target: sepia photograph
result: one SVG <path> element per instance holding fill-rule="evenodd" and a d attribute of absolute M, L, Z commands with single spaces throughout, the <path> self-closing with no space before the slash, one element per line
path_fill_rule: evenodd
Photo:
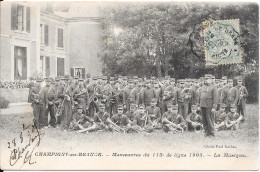
<path fill-rule="evenodd" d="M 1 1 L 0 8 L 0 160 L 0 169 L 5 170 L 239 170 L 259 170 L 259 4 L 255 1 L 248 2 L 224 1 L 220 3 L 216 1 L 79 1 Z"/>

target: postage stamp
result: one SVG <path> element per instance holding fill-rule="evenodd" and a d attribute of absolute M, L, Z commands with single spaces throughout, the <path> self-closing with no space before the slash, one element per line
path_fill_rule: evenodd
<path fill-rule="evenodd" d="M 206 65 L 224 65 L 238 63 L 242 63 L 242 51 L 240 45 L 239 23 L 239 19 L 236 19 L 232 20 L 226 20 L 210 21 L 206 21 L 202 23 L 204 28 L 203 32 L 204 38 L 204 49 L 205 55 Z"/>

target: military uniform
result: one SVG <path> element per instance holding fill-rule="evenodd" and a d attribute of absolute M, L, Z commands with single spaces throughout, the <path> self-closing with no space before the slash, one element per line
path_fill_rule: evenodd
<path fill-rule="evenodd" d="M 202 118 L 204 130 L 205 130 L 205 135 L 208 136 L 214 136 L 214 115 L 212 112 L 212 108 L 216 110 L 217 106 L 217 99 L 218 101 L 217 94 L 217 88 L 209 83 L 204 84 L 202 87 L 199 91 L 198 98 L 198 107 L 200 107 L 201 111 Z M 211 76 L 207 75 L 205 75 L 206 80 L 207 79 L 211 79 Z"/>
<path fill-rule="evenodd" d="M 161 115 L 160 108 L 156 106 L 157 102 L 157 99 L 155 98 L 154 97 L 151 101 L 153 102 L 151 103 L 156 105 L 155 106 L 149 105 L 151 106 L 146 107 L 146 111 L 150 117 L 153 124 L 153 127 L 158 129 L 161 128 Z"/>
<path fill-rule="evenodd" d="M 170 108 L 174 108 L 172 109 L 176 111 L 178 110 L 178 106 L 176 105 L 170 105 L 169 103 L 168 107 L 168 111 L 164 113 L 162 123 L 163 123 L 162 127 L 165 132 L 174 131 L 174 126 L 171 125 L 174 124 L 177 126 L 178 126 L 184 130 L 187 128 L 186 122 L 183 117 L 184 116 L 182 116 L 177 113 L 175 113 L 169 110 Z M 175 129 L 177 129 L 176 127 Z M 180 132 L 182 132 L 181 130 Z"/>
<path fill-rule="evenodd" d="M 81 105 L 83 108 L 83 113 L 87 115 L 88 113 L 87 109 L 89 108 L 89 95 L 88 90 L 84 87 L 83 83 L 82 85 L 78 85 L 74 90 L 73 89 L 72 96 L 74 100 L 74 103 L 76 106 Z M 79 79 L 79 82 L 83 82 L 83 79 Z"/>
<path fill-rule="evenodd" d="M 40 86 L 41 82 L 43 82 L 43 79 L 39 78 L 38 77 L 36 81 L 39 85 L 36 86 L 32 88 L 31 97 L 33 110 L 34 120 L 35 125 L 40 129 L 46 126 L 45 110 L 46 106 L 46 94 L 44 92 L 43 87 Z"/>
<path fill-rule="evenodd" d="M 246 112 L 246 97 L 248 97 L 248 92 L 245 86 L 244 85 L 243 87 L 241 83 L 241 86 L 238 85 L 237 87 L 236 85 L 236 88 L 238 92 L 238 96 L 237 109 L 238 114 L 240 114 L 244 116 Z M 242 80 L 240 77 L 237 81 L 242 83 L 242 81 Z"/>
<path fill-rule="evenodd" d="M 238 91 L 235 86 L 234 88 L 233 85 L 233 80 L 231 79 L 228 80 L 228 85 L 224 88 L 223 93 L 223 102 L 227 105 L 226 112 L 229 112 L 230 110 L 230 105 L 235 104 L 237 104 L 238 100 Z M 231 84 L 232 82 L 232 86 Z"/>
<path fill-rule="evenodd" d="M 144 131 L 148 132 L 152 132 L 153 130 L 152 122 L 150 116 L 146 114 L 141 112 L 136 112 L 138 113 L 134 116 L 133 123 L 133 128 L 137 130 L 143 129 Z M 145 107 L 145 106 L 141 104 L 140 106 L 139 104 L 139 109 L 144 109 Z"/>
<path fill-rule="evenodd" d="M 188 125 L 188 129 L 191 130 L 195 130 L 196 124 L 202 124 L 202 117 L 198 114 L 196 113 L 197 107 L 196 105 L 192 105 L 191 110 L 192 108 L 192 112 L 186 117 L 186 120 Z"/>
<path fill-rule="evenodd" d="M 98 86 L 96 85 L 97 77 L 93 77 L 93 82 L 95 83 L 90 84 L 87 88 L 89 95 L 89 115 L 90 117 L 94 117 L 94 114 L 98 112 L 99 110 L 98 104 L 96 103 L 98 103 L 97 100 Z"/>
<path fill-rule="evenodd" d="M 69 127 L 70 123 L 72 119 L 72 103 L 73 105 L 72 92 L 71 87 L 68 82 L 69 78 L 69 76 L 67 75 L 65 75 L 64 80 L 66 80 L 66 82 L 62 89 L 62 93 L 61 91 L 57 96 L 62 99 L 62 100 L 61 104 L 63 105 L 61 109 L 61 128 L 67 130 Z"/>
<path fill-rule="evenodd" d="M 44 91 L 47 97 L 46 96 L 47 101 L 46 103 L 47 109 L 45 111 L 45 122 L 48 123 L 48 115 L 50 112 L 50 119 L 49 124 L 54 127 L 56 126 L 55 108 L 56 92 L 54 87 L 50 85 L 47 85 L 44 87 Z M 48 82 L 51 82 L 51 78 L 47 78 Z"/>
<path fill-rule="evenodd" d="M 141 94 L 142 100 L 142 104 L 144 104 L 146 106 L 150 106 L 151 104 L 151 100 L 152 98 L 156 98 L 155 94 L 155 90 L 151 87 L 147 87 L 146 85 L 146 88 L 144 88 Z M 149 81 L 146 83 L 149 84 Z"/>
<path fill-rule="evenodd" d="M 90 127 L 92 124 L 92 123 L 94 120 L 83 113 L 82 114 L 83 110 L 83 106 L 78 104 L 77 109 L 79 109 L 82 111 L 78 111 L 78 110 L 73 114 L 72 119 L 70 126 L 71 129 L 74 130 L 78 130 Z"/>
<path fill-rule="evenodd" d="M 190 90 L 189 88 L 181 87 L 183 88 L 179 88 L 176 93 L 177 100 L 178 104 L 178 113 L 184 117 L 182 118 L 186 118 L 188 114 L 189 106 L 189 101 L 191 97 Z M 185 84 L 185 82 L 186 81 L 182 80 L 181 79 L 180 84 Z"/>

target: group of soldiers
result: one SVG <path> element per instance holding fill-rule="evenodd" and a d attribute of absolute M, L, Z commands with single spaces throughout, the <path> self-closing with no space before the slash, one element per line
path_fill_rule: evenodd
<path fill-rule="evenodd" d="M 32 104 L 35 124 L 41 129 L 52 127 L 58 127 L 64 130 L 75 130 L 80 133 L 86 133 L 96 131 L 104 131 L 128 133 L 131 132 L 143 132 L 150 133 L 158 130 L 162 130 L 169 133 L 180 133 L 187 131 L 204 132 L 205 136 L 214 137 L 214 132 L 218 130 L 237 129 L 244 120 L 244 116 L 246 112 L 245 100 L 248 95 L 247 88 L 242 84 L 244 80 L 240 77 L 237 78 L 237 86 L 234 86 L 234 80 L 223 77 L 217 80 L 212 74 L 208 74 L 198 79 L 180 79 L 176 80 L 168 76 L 161 78 L 157 78 L 153 77 L 149 78 L 128 77 L 124 76 L 112 77 L 103 76 L 93 77 L 88 76 L 86 79 L 74 77 L 67 75 L 63 77 L 49 78 L 37 78 L 35 83 L 30 89 L 29 100 Z M 48 119 L 50 113 L 50 121 Z"/>
<path fill-rule="evenodd" d="M 0 81 L 0 88 L 13 89 L 25 88 L 29 88 L 30 82 L 29 82 L 26 80 L 17 80 L 15 81 Z"/>

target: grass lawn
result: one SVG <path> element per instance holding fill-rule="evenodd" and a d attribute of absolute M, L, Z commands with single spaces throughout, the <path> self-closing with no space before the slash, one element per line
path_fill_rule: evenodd
<path fill-rule="evenodd" d="M 44 130 L 45 134 L 42 139 L 40 147 L 41 147 L 48 151 L 79 152 L 77 151 L 92 152 L 103 152 L 105 149 L 105 154 L 112 154 L 113 152 L 124 153 L 143 153 L 148 152 L 153 153 L 157 153 L 161 152 L 166 154 L 168 152 L 188 153 L 201 152 L 205 154 L 214 152 L 214 149 L 206 149 L 205 146 L 216 145 L 232 145 L 236 147 L 235 152 L 242 152 L 255 159 L 258 155 L 258 141 L 259 131 L 258 127 L 259 117 L 258 105 L 251 104 L 247 106 L 247 113 L 245 122 L 241 125 L 241 129 L 233 131 L 222 131 L 216 132 L 215 138 L 205 138 L 203 134 L 201 133 L 186 132 L 182 134 L 169 134 L 161 132 L 155 132 L 150 135 L 147 135 L 143 133 L 133 133 L 129 134 L 113 133 L 100 132 L 96 133 L 89 133 L 85 134 L 72 132 L 64 132 L 58 128 L 49 128 Z M 32 121 L 32 113 L 19 113 L 11 115 L 0 115 L 0 131 L 1 145 L 7 145 L 7 142 L 12 138 L 19 138 L 19 134 L 22 129 L 22 124 L 29 125 Z"/>

